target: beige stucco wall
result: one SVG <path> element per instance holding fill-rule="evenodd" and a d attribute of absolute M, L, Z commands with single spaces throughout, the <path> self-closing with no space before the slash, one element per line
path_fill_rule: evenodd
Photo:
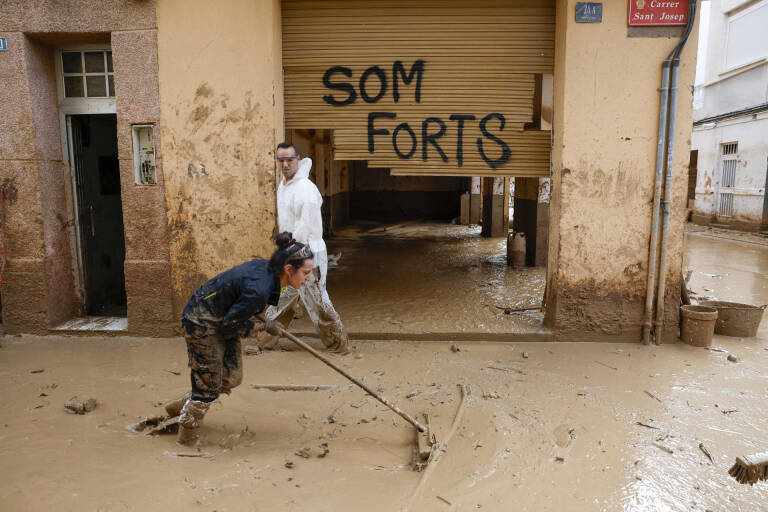
<path fill-rule="evenodd" d="M 179 313 L 191 293 L 207 279 L 219 272 L 254 257 L 267 257 L 272 253 L 271 237 L 275 221 L 275 171 L 273 151 L 282 129 L 280 4 L 278 0 L 234 0 L 226 2 L 195 0 L 159 0 L 157 4 L 161 133 L 172 268 L 172 282 L 175 314 Z"/>
<path fill-rule="evenodd" d="M 677 42 L 678 37 L 641 37 L 644 32 L 635 29 L 629 37 L 626 2 L 604 3 L 602 24 L 576 24 L 574 17 L 576 0 L 558 1 L 555 76 L 550 247 L 548 272 L 547 323 L 555 329 L 559 339 L 590 340 L 623 338 L 629 341 L 639 341 L 645 300 L 655 162 L 661 63 Z M 689 87 L 694 81 L 697 30 L 695 28 L 682 54 L 680 73 L 675 147 L 671 231 L 668 241 L 670 253 L 665 312 L 666 341 L 676 338 L 682 259 L 683 226 L 691 127 L 691 94 Z M 651 28 L 647 34 L 659 34 L 660 30 Z"/>

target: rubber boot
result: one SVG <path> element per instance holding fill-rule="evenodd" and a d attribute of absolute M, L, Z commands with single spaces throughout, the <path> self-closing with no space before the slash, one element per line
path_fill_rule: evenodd
<path fill-rule="evenodd" d="M 169 418 L 172 418 L 178 416 L 187 400 L 191 398 L 191 392 L 187 392 L 179 398 L 169 401 L 163 404 Z"/>
<path fill-rule="evenodd" d="M 177 439 L 177 443 L 181 445 L 188 446 L 196 445 L 199 441 L 199 428 L 203 418 L 210 407 L 210 403 L 198 401 L 190 399 L 185 402 L 179 417 L 179 429 Z"/>

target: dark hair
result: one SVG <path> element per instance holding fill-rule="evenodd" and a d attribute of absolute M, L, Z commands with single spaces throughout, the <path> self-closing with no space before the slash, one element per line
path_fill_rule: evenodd
<path fill-rule="evenodd" d="M 283 141 L 285 142 L 282 142 L 277 145 L 277 149 L 284 149 L 293 148 L 295 154 L 298 155 L 298 151 L 295 145 L 292 143 L 288 141 Z"/>
<path fill-rule="evenodd" d="M 284 266 L 289 262 L 295 270 L 304 265 L 305 260 L 314 258 L 314 254 L 310 251 L 308 256 L 301 258 L 293 258 L 289 260 L 290 257 L 305 247 L 305 245 L 297 242 L 293 239 L 292 233 L 288 232 L 283 232 L 278 234 L 275 241 L 277 249 L 272 255 L 269 261 L 268 266 L 269 271 L 279 276 Z"/>

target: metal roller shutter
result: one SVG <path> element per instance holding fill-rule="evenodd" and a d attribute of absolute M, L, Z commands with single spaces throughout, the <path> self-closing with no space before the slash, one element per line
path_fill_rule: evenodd
<path fill-rule="evenodd" d="M 368 160 L 373 166 L 390 168 L 393 174 L 549 176 L 550 131 L 524 130 L 524 125 L 532 121 L 535 74 L 553 73 L 555 28 L 554 0 L 349 0 L 345 1 L 283 0 L 283 54 L 285 102 L 285 125 L 287 129 L 332 129 L 335 160 Z M 459 125 L 464 127 L 459 145 Z"/>

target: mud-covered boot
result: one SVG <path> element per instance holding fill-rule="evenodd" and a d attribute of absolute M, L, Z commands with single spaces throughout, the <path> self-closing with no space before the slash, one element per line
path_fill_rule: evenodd
<path fill-rule="evenodd" d="M 196 445 L 199 441 L 199 428 L 203 418 L 210 406 L 209 402 L 196 401 L 190 398 L 184 405 L 179 416 L 179 429 L 177 439 L 177 443 L 181 445 L 188 446 Z"/>
<path fill-rule="evenodd" d="M 188 392 L 178 398 L 167 402 L 163 406 L 166 411 L 169 418 L 172 418 L 180 415 L 182 409 L 187 400 L 191 398 L 191 392 Z"/>

